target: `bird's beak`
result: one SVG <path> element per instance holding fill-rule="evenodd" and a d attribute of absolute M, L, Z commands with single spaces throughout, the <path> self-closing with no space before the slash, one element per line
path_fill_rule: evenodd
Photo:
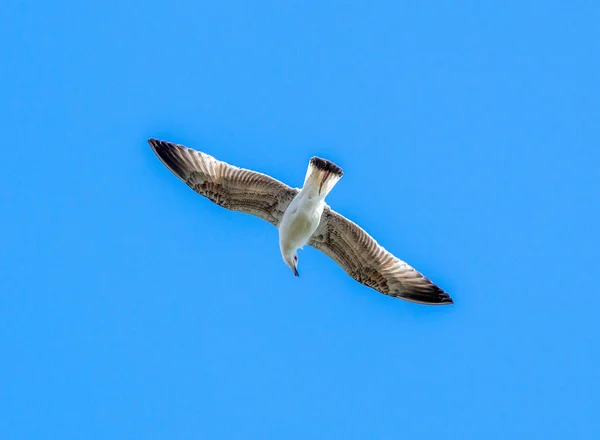
<path fill-rule="evenodd" d="M 299 274 L 296 267 L 293 268 L 294 274 L 296 277 L 299 277 Z"/>

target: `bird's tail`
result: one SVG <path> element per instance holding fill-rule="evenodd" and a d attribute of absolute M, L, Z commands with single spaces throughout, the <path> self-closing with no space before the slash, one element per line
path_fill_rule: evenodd
<path fill-rule="evenodd" d="M 330 161 L 316 157 L 312 157 L 309 163 L 304 183 L 304 187 L 313 187 L 319 196 L 325 197 L 333 188 L 343 175 L 342 169 Z"/>

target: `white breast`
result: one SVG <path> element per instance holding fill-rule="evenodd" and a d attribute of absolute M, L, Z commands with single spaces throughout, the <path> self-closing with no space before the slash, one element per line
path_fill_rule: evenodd
<path fill-rule="evenodd" d="M 279 229 L 280 245 L 282 252 L 302 248 L 317 228 L 319 224 L 325 204 L 321 198 L 309 196 L 300 192 L 290 204 L 283 217 Z"/>

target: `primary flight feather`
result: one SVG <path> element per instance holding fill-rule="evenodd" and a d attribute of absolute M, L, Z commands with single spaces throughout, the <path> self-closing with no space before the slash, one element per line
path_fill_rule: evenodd
<path fill-rule="evenodd" d="M 283 259 L 298 277 L 298 259 L 297 250 L 308 244 L 329 256 L 355 280 L 384 294 L 423 304 L 438 305 L 454 303 L 449 295 L 405 262 L 399 259 L 379 245 L 370 235 L 357 225 L 332 209 L 325 203 L 325 198 L 343 175 L 342 169 L 330 161 L 316 157 L 311 158 L 302 189 L 293 188 L 265 174 L 237 167 L 218 160 L 204 153 L 173 143 L 151 138 L 148 142 L 161 161 L 177 176 L 195 191 L 221 206 L 228 209 L 255 215 L 278 227 L 280 248 Z"/>

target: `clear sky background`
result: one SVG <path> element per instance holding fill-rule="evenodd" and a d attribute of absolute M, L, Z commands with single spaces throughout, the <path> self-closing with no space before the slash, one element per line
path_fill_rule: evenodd
<path fill-rule="evenodd" d="M 310 2 L 250 1 L 4 1 L 0 3 L 0 125 L 2 133 L 0 187 L 0 429 L 1 439 L 447 439 L 600 439 L 600 326 L 598 322 L 600 242 L 600 4 L 596 1 Z M 335 161 L 346 172 L 327 202 L 371 233 L 381 244 L 435 281 L 455 298 L 454 306 L 426 307 L 387 297 L 355 282 L 327 257 L 310 247 L 300 252 L 300 279 L 281 261 L 275 227 L 256 218 L 226 210 L 195 194 L 165 168 L 147 146 L 149 136 L 181 143 L 236 165 L 265 172 L 293 186 L 301 186 L 310 156 L 317 155 Z"/>

